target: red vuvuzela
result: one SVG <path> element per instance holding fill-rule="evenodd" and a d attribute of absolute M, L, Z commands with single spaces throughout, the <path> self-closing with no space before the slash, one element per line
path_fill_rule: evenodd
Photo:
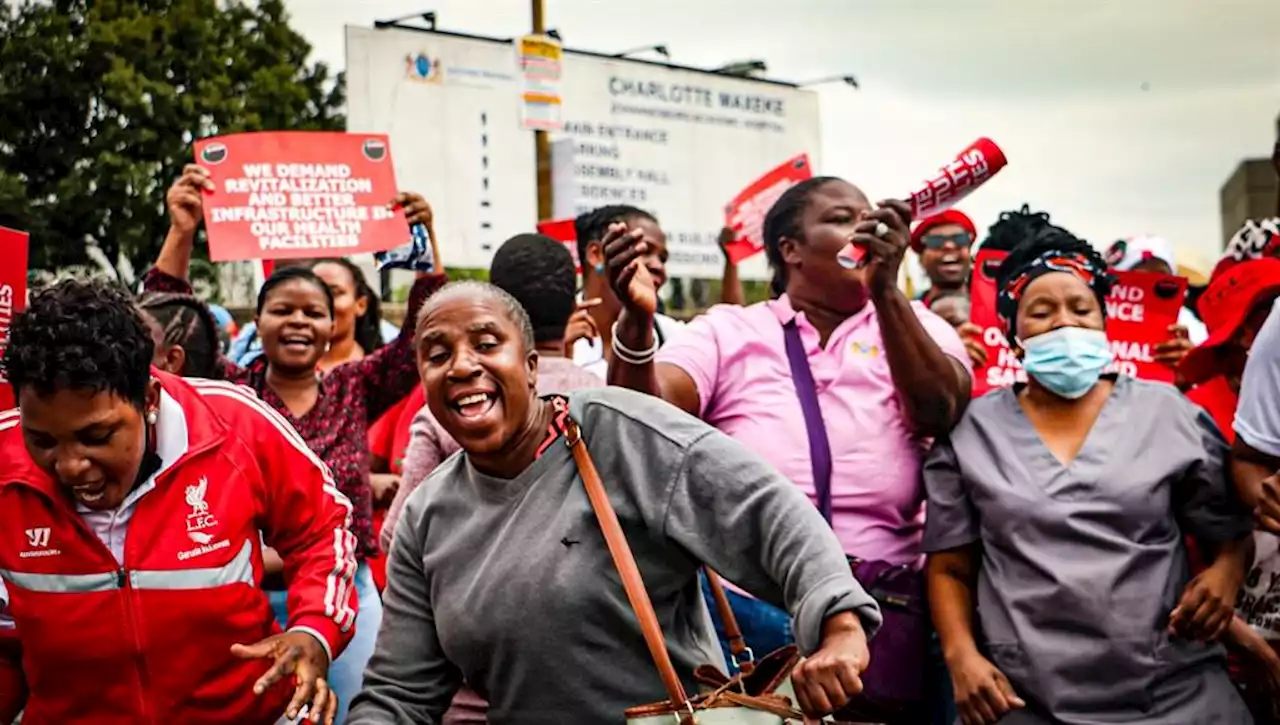
<path fill-rule="evenodd" d="M 971 144 L 952 161 L 942 167 L 904 199 L 910 205 L 914 219 L 920 219 L 949 209 L 968 196 L 1007 165 L 1007 159 L 1003 151 L 990 139 L 980 138 Z M 855 268 L 863 264 L 866 254 L 863 248 L 849 244 L 839 254 L 840 263 L 847 268 Z"/>

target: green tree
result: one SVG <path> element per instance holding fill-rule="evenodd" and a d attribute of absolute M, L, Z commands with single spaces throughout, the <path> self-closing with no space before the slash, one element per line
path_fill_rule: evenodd
<path fill-rule="evenodd" d="M 108 260 L 126 259 L 142 271 L 154 257 L 168 228 L 163 198 L 168 186 L 192 158 L 191 141 L 209 135 L 262 130 L 341 130 L 345 126 L 343 77 L 321 63 L 307 64 L 311 46 L 289 26 L 282 0 L 25 0 L 18 6 L 0 1 L 0 224 L 32 232 L 32 268 L 85 264 L 87 240 L 94 240 Z"/>

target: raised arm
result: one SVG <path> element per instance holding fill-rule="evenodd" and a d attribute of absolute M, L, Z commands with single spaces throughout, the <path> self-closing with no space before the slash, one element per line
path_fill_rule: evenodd
<path fill-rule="evenodd" d="M 948 354 L 922 322 L 906 295 L 897 287 L 901 261 L 908 246 L 910 210 L 901 200 L 882 201 L 861 225 L 885 224 L 890 231 L 882 236 L 866 233 L 855 234 L 855 240 L 866 247 L 872 260 L 868 265 L 867 286 L 877 317 L 892 378 L 906 416 L 918 437 L 937 437 L 945 435 L 959 419 L 968 403 L 972 385 L 967 365 L 969 357 L 959 338 L 949 325 L 937 332 L 955 337 L 955 354 Z"/>
<path fill-rule="evenodd" d="M 203 209 L 203 194 L 205 190 L 214 190 L 205 168 L 189 163 L 184 169 L 182 176 L 171 185 L 166 196 L 166 204 L 170 219 L 170 226 L 154 266 L 144 274 L 142 281 L 142 291 L 184 294 L 193 294 L 189 280 L 189 270 L 197 230 L 202 221 Z"/>
<path fill-rule="evenodd" d="M 197 230 L 202 220 L 203 191 L 214 189 L 206 170 L 197 165 L 189 164 L 184 169 L 183 175 L 167 191 L 166 202 L 170 217 L 170 227 L 154 266 L 142 275 L 142 292 L 170 293 L 192 295 L 193 289 L 189 280 L 189 268 Z M 232 360 L 220 354 L 219 359 L 225 380 L 242 381 L 246 371 Z"/>
<path fill-rule="evenodd" d="M 721 231 L 717 241 L 719 247 L 724 257 L 724 265 L 722 276 L 721 303 L 739 306 L 746 305 L 744 289 L 740 277 L 738 264 L 733 261 L 727 249 L 727 245 L 735 239 L 736 234 L 731 228 L 725 227 Z"/>
<path fill-rule="evenodd" d="M 366 410 L 370 424 L 410 393 L 415 385 L 420 384 L 413 344 L 417 315 L 425 301 L 448 281 L 437 259 L 437 273 L 419 273 L 410 292 L 405 318 L 397 337 L 393 342 L 360 360 L 342 365 L 331 371 L 330 375 L 347 378 L 353 384 L 362 385 L 366 401 Z M 430 225 L 433 219 L 431 207 L 421 195 L 411 192 L 403 192 L 390 205 L 402 207 L 408 223 Z"/>
<path fill-rule="evenodd" d="M 416 317 L 424 302 L 448 281 L 443 273 L 419 274 L 411 290 L 404 322 L 396 339 L 390 344 L 358 361 L 347 363 L 331 371 L 329 375 L 337 375 L 360 380 L 364 390 L 368 418 L 371 423 L 410 393 L 415 385 L 421 384 L 416 365 L 413 343 Z"/>
<path fill-rule="evenodd" d="M 363 688 L 350 707 L 347 725 L 388 725 L 392 723 L 418 723 L 438 725 L 462 681 L 461 673 L 445 656 L 437 633 L 427 576 L 423 568 L 421 544 L 425 537 L 422 512 L 411 504 L 405 512 L 404 520 L 395 532 L 395 542 L 390 551 L 387 565 L 388 581 L 383 596 L 383 622 L 374 651 L 365 670 Z"/>
<path fill-rule="evenodd" d="M 183 281 L 188 280 L 189 270 L 196 233 L 203 218 L 203 192 L 216 189 L 207 172 L 203 167 L 193 164 L 189 164 L 184 167 L 182 176 L 171 186 L 166 195 L 166 204 L 170 218 L 170 227 L 153 269 Z"/>
<path fill-rule="evenodd" d="M 692 377 L 678 366 L 654 363 L 655 350 L 654 317 L 657 307 L 657 292 L 654 282 L 641 258 L 646 252 L 641 230 L 628 230 L 626 223 L 615 223 L 609 227 L 602 241 L 610 283 L 623 308 L 612 337 L 615 348 L 608 370 L 608 383 L 658 397 L 691 414 L 698 415 L 701 408 L 698 389 Z"/>

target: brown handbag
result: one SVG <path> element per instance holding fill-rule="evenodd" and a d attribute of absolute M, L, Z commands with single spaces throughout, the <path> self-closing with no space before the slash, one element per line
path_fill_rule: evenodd
<path fill-rule="evenodd" d="M 690 697 L 677 673 L 666 646 L 662 630 L 630 547 L 576 422 L 570 420 L 566 426 L 565 441 L 572 453 L 586 492 L 633 610 L 668 697 L 666 701 L 629 708 L 625 714 L 629 723 L 637 725 L 670 721 L 673 716 L 683 725 L 782 725 L 803 722 L 804 715 L 797 709 L 789 674 L 802 659 L 794 646 L 784 648 L 755 663 L 747 660 L 748 669 L 730 679 L 711 666 L 700 667 L 695 674 L 696 680 L 711 688 L 706 692 Z M 726 629 L 735 658 L 749 653 L 716 575 L 707 570 Z"/>

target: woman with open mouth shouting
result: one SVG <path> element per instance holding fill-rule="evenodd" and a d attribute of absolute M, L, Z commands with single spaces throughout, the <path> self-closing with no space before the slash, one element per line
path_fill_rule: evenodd
<path fill-rule="evenodd" d="M 698 568 L 705 563 L 789 609 L 801 648 L 810 655 L 791 675 L 801 704 L 810 713 L 828 712 L 858 691 L 867 656 L 866 637 L 879 623 L 878 607 L 852 577 L 834 536 L 796 488 L 746 448 L 662 401 L 614 387 L 574 391 L 566 396 L 538 397 L 538 355 L 528 314 L 512 296 L 489 284 L 467 282 L 450 285 L 427 302 L 417 323 L 417 359 L 431 413 L 463 450 L 443 463 L 408 500 L 390 552 L 383 627 L 361 693 L 352 708 L 349 724 L 438 723 L 464 679 L 489 701 L 488 721 L 496 725 L 622 722 L 625 708 L 666 698 L 584 487 L 565 432 L 579 429 L 641 570 L 675 667 L 691 692 L 696 665 L 724 662 L 699 590 Z"/>
<path fill-rule="evenodd" d="M 367 442 L 367 426 L 408 394 L 417 382 L 411 325 L 405 325 L 396 341 L 361 359 L 321 373 L 319 366 L 333 334 L 334 304 L 331 288 L 316 274 L 301 267 L 278 268 L 259 291 L 255 320 L 265 353 L 243 369 L 228 363 L 227 379 L 254 389 L 264 402 L 282 414 L 332 472 L 339 488 L 353 505 L 351 532 L 356 537 L 359 568 L 355 578 L 360 607 L 356 638 L 333 667 L 330 683 L 340 699 L 339 723 L 359 686 L 381 616 L 381 604 L 365 559 L 379 551 L 373 525 Z M 190 292 L 187 274 L 197 224 L 202 217 L 202 192 L 212 184 L 203 168 L 189 165 L 169 193 L 171 227 L 154 268 L 144 276 L 144 290 Z M 421 304 L 446 281 L 444 274 L 420 274 L 411 291 L 406 319 L 413 320 Z M 423 223 L 431 217 L 431 208 L 421 194 L 401 193 L 390 205 L 402 207 L 409 224 Z M 278 587 L 271 593 L 278 617 L 284 619 L 284 592 Z"/>
<path fill-rule="evenodd" d="M 347 527 L 352 505 L 336 488 L 328 471 L 275 411 L 247 392 L 226 382 L 181 378 L 153 367 L 153 335 L 125 289 L 69 280 L 39 291 L 13 325 L 3 367 L 18 394 L 20 409 L 0 413 L 0 600 L 8 600 L 20 647 L 26 699 L 11 687 L 0 688 L 0 714 L 25 706 L 23 721 L 31 725 L 77 722 L 271 725 L 308 707 L 308 721 L 334 725 L 337 707 L 326 681 L 331 660 L 352 638 L 356 615 L 354 548 Z M 282 632 L 261 589 L 263 537 L 279 550 L 290 575 L 291 621 Z"/>

